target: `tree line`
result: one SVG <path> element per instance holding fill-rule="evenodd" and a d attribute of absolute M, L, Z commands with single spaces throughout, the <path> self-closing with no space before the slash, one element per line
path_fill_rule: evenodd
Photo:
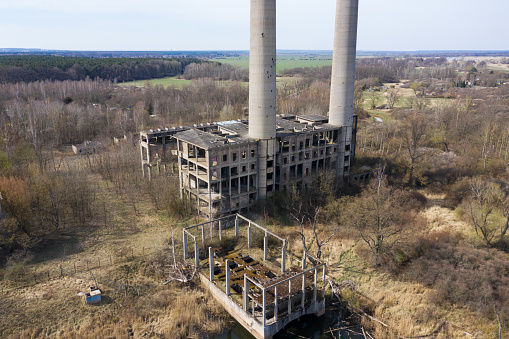
<path fill-rule="evenodd" d="M 53 81 L 74 80 L 84 80 L 88 77 L 92 79 L 99 78 L 107 80 L 127 81 L 166 77 L 180 75 L 184 72 L 185 67 L 192 63 L 200 63 L 200 59 L 190 58 L 172 58 L 164 59 L 142 58 L 101 58 L 67 57 L 30 55 L 32 56 L 0 56 L 0 83 L 6 83 L 29 82 L 47 80 Z"/>

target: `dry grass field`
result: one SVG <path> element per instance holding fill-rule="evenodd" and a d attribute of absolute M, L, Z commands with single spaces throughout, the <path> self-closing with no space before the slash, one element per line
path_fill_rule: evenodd
<path fill-rule="evenodd" d="M 99 199 L 109 206 L 106 220 L 97 220 L 83 229 L 76 229 L 47 240 L 41 249 L 34 248 L 30 254 L 31 259 L 25 264 L 12 265 L 1 271 L 0 290 L 0 338 L 40 338 L 45 337 L 68 338 L 114 338 L 162 336 L 168 338 L 200 338 L 206 333 L 217 333 L 227 326 L 227 313 L 198 285 L 183 285 L 179 283 L 163 284 L 169 279 L 158 271 L 161 260 L 170 258 L 171 228 L 175 228 L 175 239 L 180 240 L 182 226 L 194 222 L 194 218 L 185 221 L 169 219 L 162 214 L 153 212 L 143 201 L 139 201 L 139 213 L 135 214 L 102 180 L 100 176 L 96 176 L 102 190 Z M 79 292 L 86 292 L 96 281 L 102 292 L 102 303 L 98 305 L 87 305 Z"/>

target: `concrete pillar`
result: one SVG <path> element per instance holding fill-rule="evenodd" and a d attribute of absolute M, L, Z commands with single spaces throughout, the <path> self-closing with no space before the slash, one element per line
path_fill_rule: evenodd
<path fill-rule="evenodd" d="M 235 237 L 238 238 L 239 234 L 239 218 L 237 214 L 235 217 Z"/>
<path fill-rule="evenodd" d="M 145 167 L 143 155 L 144 149 L 142 140 L 142 136 L 140 134 L 140 152 L 142 168 L 142 175 L 144 179 L 145 177 Z"/>
<path fill-rule="evenodd" d="M 187 259 L 188 255 L 187 242 L 187 234 L 184 230 L 183 235 L 183 250 L 184 260 Z"/>
<path fill-rule="evenodd" d="M 222 238 L 222 221 L 221 218 L 218 222 L 219 224 L 218 228 L 219 232 L 219 239 L 221 242 Z"/>
<path fill-rule="evenodd" d="M 199 249 L 198 242 L 195 238 L 194 248 L 195 256 L 195 264 L 196 268 L 199 268 L 200 262 L 199 253 Z"/>
<path fill-rule="evenodd" d="M 306 293 L 305 288 L 305 283 L 306 277 L 304 273 L 302 276 L 302 295 L 301 304 L 302 310 L 304 310 L 305 304 L 305 295 Z"/>
<path fill-rule="evenodd" d="M 333 56 L 330 103 L 329 114 L 329 124 L 340 126 L 347 126 L 351 137 L 351 129 L 353 121 L 353 103 L 355 79 L 355 66 L 357 35 L 358 11 L 359 0 L 337 0 Z"/>
<path fill-rule="evenodd" d="M 249 288 L 249 282 L 245 273 L 244 275 L 244 279 L 243 298 L 243 305 L 244 311 L 248 312 L 249 304 L 248 294 Z"/>
<path fill-rule="evenodd" d="M 289 282 L 289 286 L 288 301 L 288 314 L 289 316 L 292 312 L 291 302 L 292 300 L 292 281 L 290 278 Z"/>
<path fill-rule="evenodd" d="M 268 236 L 267 232 L 265 232 L 264 239 L 264 261 L 268 260 Z"/>
<path fill-rule="evenodd" d="M 282 252 L 281 265 L 281 269 L 282 273 L 285 273 L 286 269 L 286 240 L 283 240 Z"/>
<path fill-rule="evenodd" d="M 211 282 L 215 281 L 214 280 L 214 255 L 212 247 L 209 247 L 209 277 Z"/>
<path fill-rule="evenodd" d="M 326 274 L 326 265 L 324 265 L 323 268 L 323 280 L 324 286 L 322 290 L 322 298 L 326 297 L 325 296 L 325 290 Z"/>
<path fill-rule="evenodd" d="M 262 299 L 263 301 L 262 306 L 263 322 L 263 326 L 266 326 L 266 291 L 264 288 L 262 291 Z"/>
<path fill-rule="evenodd" d="M 147 146 L 146 150 L 147 158 L 147 163 L 148 179 L 151 180 L 152 176 L 151 170 L 150 159 L 150 141 L 148 135 L 147 137 Z"/>
<path fill-rule="evenodd" d="M 266 173 L 267 159 L 274 157 L 274 139 L 276 135 L 276 0 L 251 0 L 250 15 L 250 60 L 249 75 L 250 79 L 249 88 L 249 136 L 255 139 L 260 139 L 258 150 L 258 199 L 265 199 L 267 182 Z"/>
<path fill-rule="evenodd" d="M 315 268 L 314 273 L 313 294 L 313 303 L 316 303 L 317 299 L 317 282 L 318 272 L 317 268 Z"/>
<path fill-rule="evenodd" d="M 251 222 L 249 222 L 248 229 L 248 248 L 251 248 Z"/>
<path fill-rule="evenodd" d="M 203 224 L 202 227 L 202 240 L 204 246 L 205 244 L 205 224 Z"/>
<path fill-rule="evenodd" d="M 229 261 L 227 258 L 225 261 L 226 283 L 226 292 L 227 296 L 230 296 L 231 294 L 231 280 L 230 276 L 231 274 L 229 265 Z"/>
<path fill-rule="evenodd" d="M 275 286 L 274 295 L 274 319 L 277 323 L 278 319 L 278 286 Z"/>

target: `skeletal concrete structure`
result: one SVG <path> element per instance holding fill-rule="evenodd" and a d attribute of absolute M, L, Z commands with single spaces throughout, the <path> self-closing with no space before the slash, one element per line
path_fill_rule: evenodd
<path fill-rule="evenodd" d="M 270 338 L 290 322 L 308 314 L 323 315 L 325 311 L 325 286 L 326 264 L 304 252 L 298 266 L 287 265 L 287 245 L 286 240 L 239 214 L 236 214 L 185 228 L 183 234 L 184 260 L 192 259 L 196 268 L 201 268 L 200 278 L 202 282 L 227 311 L 256 338 Z M 226 238 L 240 240 L 244 239 L 248 244 L 239 244 L 244 250 L 234 250 L 227 252 L 222 247 L 213 247 L 213 243 L 219 243 Z M 263 254 L 258 258 L 251 254 L 255 246 L 253 240 L 254 232 L 261 232 L 263 236 Z M 281 250 L 279 258 L 269 258 L 269 236 Z M 192 251 L 187 250 L 191 244 Z"/>
<path fill-rule="evenodd" d="M 285 115 L 276 116 L 276 0 L 251 0 L 249 120 L 229 121 L 147 131 L 140 133 L 140 143 L 143 173 L 150 177 L 154 167 L 159 173 L 173 153 L 177 157 L 181 192 L 192 200 L 200 213 L 210 219 L 223 215 L 247 210 L 252 203 L 265 199 L 278 189 L 284 189 L 291 183 L 302 185 L 321 169 L 334 170 L 338 176 L 348 176 L 355 153 L 356 126 L 357 121 L 353 113 L 358 0 L 337 0 L 337 6 L 330 108 L 328 117 L 312 115 L 303 116 Z"/>
<path fill-rule="evenodd" d="M 310 115 L 306 116 L 285 115 L 276 117 L 276 137 L 271 140 L 275 148 L 274 157 L 267 157 L 266 153 L 261 154 L 266 144 L 249 136 L 248 120 L 223 122 L 197 126 L 176 134 L 172 137 L 177 141 L 180 186 L 183 193 L 191 199 L 200 213 L 210 219 L 227 214 L 247 211 L 250 205 L 277 190 L 286 188 L 291 184 L 302 186 L 321 170 L 329 170 L 338 171 L 341 175 L 349 170 L 348 166 L 336 170 L 341 143 L 344 138 L 341 127 L 331 125 L 327 123 L 327 117 Z M 260 191 L 259 176 L 263 176 L 266 186 Z M 343 156 L 344 163 L 349 163 L 349 155 Z"/>

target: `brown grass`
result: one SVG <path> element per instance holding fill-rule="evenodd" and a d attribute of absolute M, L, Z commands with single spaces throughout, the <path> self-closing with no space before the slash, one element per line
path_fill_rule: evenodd
<path fill-rule="evenodd" d="M 363 317 L 362 322 L 376 338 L 396 338 L 428 334 L 434 331 L 442 321 L 448 322 L 434 338 L 470 338 L 465 332 L 477 333 L 477 338 L 493 338 L 498 329 L 494 308 L 501 314 L 504 331 L 509 324 L 509 259 L 508 255 L 492 249 L 475 248 L 463 239 L 468 237 L 471 232 L 467 225 L 456 216 L 455 212 L 442 207 L 443 196 L 426 194 L 428 200 L 427 205 L 421 213 L 424 223 L 415 228 L 411 236 L 403 240 L 400 247 L 408 257 L 408 261 L 374 269 L 365 262 L 369 257 L 369 252 L 361 242 L 355 241 L 355 231 L 344 228 L 334 239 L 331 247 L 323 255 L 330 266 L 329 273 L 336 281 L 353 280 L 357 286 L 360 293 L 355 297 L 349 296 L 365 311 L 389 325 L 389 330 L 376 322 Z M 392 261 L 390 255 L 386 260 Z"/>

